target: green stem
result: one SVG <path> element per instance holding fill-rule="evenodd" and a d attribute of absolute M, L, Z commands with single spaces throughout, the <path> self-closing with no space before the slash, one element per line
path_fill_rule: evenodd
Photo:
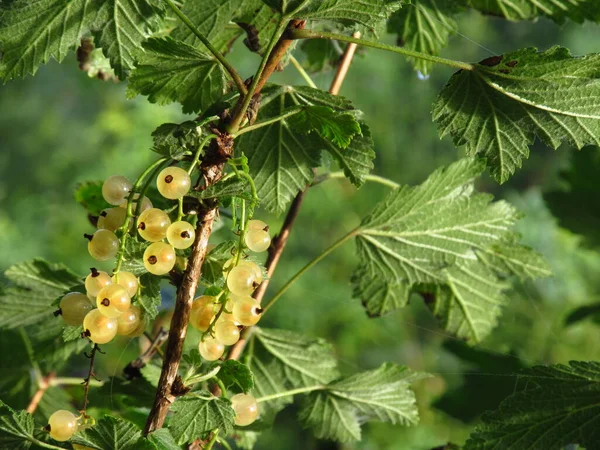
<path fill-rule="evenodd" d="M 393 46 L 372 41 L 365 40 L 341 34 L 302 29 L 288 30 L 286 37 L 290 39 L 327 39 L 353 43 L 364 46 L 401 54 L 410 57 L 428 61 L 470 71 L 473 70 L 473 65 L 465 62 L 448 59 L 410 50 L 402 47 Z"/>
<path fill-rule="evenodd" d="M 188 170 L 188 174 L 191 174 L 195 167 L 199 164 L 200 160 L 200 157 L 203 149 L 210 140 L 214 138 L 217 138 L 217 136 L 213 134 L 209 134 L 202 140 L 194 156 L 194 158 L 192 164 Z"/>
<path fill-rule="evenodd" d="M 287 27 L 287 20 L 282 20 L 277 27 L 266 49 L 260 64 L 245 95 L 240 109 L 237 113 L 236 117 L 234 117 L 228 128 L 230 133 L 233 134 L 237 132 L 249 106 L 267 63 L 272 52 L 279 39 Z"/>
<path fill-rule="evenodd" d="M 227 393 L 226 388 L 222 380 L 218 378 L 215 379 L 215 380 L 219 387 L 221 391 L 221 395 L 223 398 L 227 398 Z"/>
<path fill-rule="evenodd" d="M 297 114 L 301 112 L 305 107 L 297 107 L 299 108 L 294 108 L 286 112 L 279 116 L 261 121 L 249 126 L 244 127 L 232 135 L 235 138 L 248 132 L 250 132 L 283 120 L 289 117 Z"/>
<path fill-rule="evenodd" d="M 165 163 L 168 159 L 166 156 L 156 161 L 146 168 L 136 181 L 128 197 L 127 206 L 127 211 L 125 221 L 121 228 L 119 228 L 122 234 L 120 245 L 117 258 L 117 263 L 113 273 L 115 275 L 119 273 L 122 264 L 124 260 L 126 241 L 129 234 L 129 225 L 131 220 L 134 216 L 133 207 L 135 193 L 138 192 L 143 181 L 146 177 L 158 167 Z M 138 209 L 142 202 L 142 196 L 140 195 L 138 203 Z"/>
<path fill-rule="evenodd" d="M 58 377 L 51 380 L 49 384 L 51 386 L 79 385 L 83 384 L 83 379 L 74 377 Z M 89 383 L 90 386 L 99 387 L 103 386 L 105 382 L 90 379 Z"/>
<path fill-rule="evenodd" d="M 308 263 L 287 282 L 271 299 L 269 303 L 264 307 L 264 311 L 266 311 L 273 306 L 276 302 L 298 279 L 306 272 L 323 259 L 332 252 L 356 235 L 357 231 L 356 229 L 348 233 L 333 244 L 323 252 Z"/>
<path fill-rule="evenodd" d="M 211 450 L 215 443 L 218 437 L 219 430 L 218 428 L 213 431 L 212 436 L 210 440 L 204 449 L 205 450 Z"/>
<path fill-rule="evenodd" d="M 183 197 L 180 197 L 178 200 L 178 214 L 176 219 L 176 223 L 177 222 L 181 221 L 184 215 L 183 210 Z"/>
<path fill-rule="evenodd" d="M 191 376 L 185 380 L 185 384 L 188 385 L 200 383 L 208 380 L 216 376 L 222 367 L 218 366 L 217 366 L 210 371 L 204 374 L 193 376 Z"/>
<path fill-rule="evenodd" d="M 229 74 L 236 85 L 241 94 L 246 94 L 247 91 L 244 82 L 233 66 L 227 60 L 210 42 L 196 27 L 184 13 L 174 4 L 172 0 L 164 0 L 167 4 L 179 18 L 206 47 L 223 66 Z"/>
<path fill-rule="evenodd" d="M 226 450 L 232 450 L 232 448 L 229 444 L 225 439 L 218 438 L 217 441 L 218 443 L 224 447 L 225 447 Z"/>
<path fill-rule="evenodd" d="M 364 181 L 372 182 L 384 185 L 389 187 L 393 189 L 397 189 L 401 185 L 394 181 L 387 178 L 375 175 L 370 174 L 364 176 Z M 335 179 L 346 178 L 346 175 L 341 171 L 337 171 L 323 174 L 317 177 L 311 186 L 313 186 L 330 179 Z"/>
<path fill-rule="evenodd" d="M 317 89 L 316 85 L 310 76 L 298 61 L 293 55 L 290 55 L 289 58 L 290 61 L 302 77 L 311 88 Z"/>
<path fill-rule="evenodd" d="M 256 399 L 257 403 L 274 400 L 279 398 L 291 396 L 304 393 L 325 389 L 325 386 L 321 385 L 313 385 L 315 386 L 310 386 L 291 390 L 278 393 L 262 397 Z"/>

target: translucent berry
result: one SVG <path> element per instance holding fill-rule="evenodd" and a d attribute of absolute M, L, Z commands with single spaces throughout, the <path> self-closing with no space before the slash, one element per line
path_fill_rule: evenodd
<path fill-rule="evenodd" d="M 106 229 L 114 232 L 118 229 L 123 226 L 126 216 L 126 210 L 122 208 L 117 207 L 105 209 L 101 212 L 98 218 L 97 227 L 99 229 Z M 130 229 L 134 221 L 130 221 Z"/>
<path fill-rule="evenodd" d="M 231 397 L 232 408 L 235 410 L 235 424 L 238 426 L 247 426 L 254 422 L 257 418 L 259 413 L 257 401 L 252 395 L 246 394 L 237 394 Z"/>
<path fill-rule="evenodd" d="M 208 361 L 214 361 L 218 359 L 223 355 L 225 348 L 224 344 L 220 342 L 216 339 L 209 336 L 204 339 L 205 340 L 200 342 L 199 347 L 199 351 L 202 358 Z"/>
<path fill-rule="evenodd" d="M 107 317 L 101 313 L 98 309 L 94 309 L 88 313 L 84 319 L 83 323 L 83 327 L 91 341 L 97 344 L 104 344 L 110 342 L 116 335 L 118 327 L 117 319 Z"/>
<path fill-rule="evenodd" d="M 99 291 L 104 287 L 112 283 L 110 275 L 103 271 L 98 271 L 93 267 L 90 274 L 86 277 L 85 282 L 85 287 L 87 294 L 95 299 Z"/>
<path fill-rule="evenodd" d="M 146 325 L 143 319 L 144 318 L 142 318 L 135 329 L 128 334 L 127 337 L 134 338 L 134 337 L 138 337 L 144 334 Z"/>
<path fill-rule="evenodd" d="M 261 268 L 254 262 L 249 260 L 242 259 L 238 262 L 238 266 L 243 266 L 247 267 L 251 269 L 255 276 L 255 283 L 260 284 L 263 280 L 263 276 Z M 235 261 L 235 257 L 232 257 L 224 263 L 223 268 L 223 273 L 225 279 L 228 272 L 232 269 L 234 261 Z"/>
<path fill-rule="evenodd" d="M 219 320 L 216 324 L 214 329 L 216 339 L 221 342 L 225 345 L 232 345 L 239 341 L 240 335 L 240 331 L 237 325 L 232 321 L 223 321 Z"/>
<path fill-rule="evenodd" d="M 142 200 L 141 212 L 142 212 L 153 207 L 153 205 L 151 201 L 148 197 L 144 196 Z M 134 196 L 134 201 L 132 204 L 132 212 L 133 210 L 134 214 L 137 208 L 137 201 L 139 198 L 140 193 L 136 193 Z M 119 205 L 120 208 L 126 209 L 127 207 L 128 200 L 127 198 L 124 202 Z"/>
<path fill-rule="evenodd" d="M 259 253 L 266 251 L 269 247 L 271 242 L 271 238 L 268 232 L 263 230 L 248 230 L 245 235 L 244 238 L 246 245 L 251 251 Z"/>
<path fill-rule="evenodd" d="M 62 442 L 69 440 L 77 430 L 77 416 L 66 410 L 58 410 L 49 417 L 48 426 L 50 435 L 54 440 Z"/>
<path fill-rule="evenodd" d="M 164 275 L 173 269 L 176 261 L 176 256 L 175 251 L 171 245 L 161 242 L 155 242 L 146 249 L 143 256 L 145 269 L 155 275 Z"/>
<path fill-rule="evenodd" d="M 82 325 L 84 319 L 88 312 L 92 310 L 93 306 L 87 296 L 78 292 L 67 293 L 61 300 L 60 305 L 61 315 L 64 321 L 69 325 L 77 326 Z"/>
<path fill-rule="evenodd" d="M 96 299 L 96 303 L 99 311 L 104 315 L 110 318 L 117 318 L 130 308 L 131 300 L 129 295 L 123 286 L 116 284 L 112 284 L 105 287 L 99 291 Z"/>
<path fill-rule="evenodd" d="M 131 335 L 139 326 L 142 320 L 142 316 L 140 308 L 134 305 L 131 305 L 130 308 L 117 318 L 118 327 L 117 332 L 118 335 Z"/>
<path fill-rule="evenodd" d="M 115 175 L 108 178 L 104 183 L 102 187 L 102 194 L 104 199 L 111 205 L 120 205 L 126 198 L 129 194 L 133 186 L 131 182 L 125 177 L 119 175 Z"/>
<path fill-rule="evenodd" d="M 119 240 L 115 234 L 112 231 L 104 229 L 99 229 L 92 235 L 85 235 L 85 237 L 89 239 L 88 246 L 88 251 L 93 258 L 100 261 L 104 261 L 115 257 L 119 248 Z"/>
<path fill-rule="evenodd" d="M 191 179 L 187 171 L 178 167 L 167 167 L 161 171 L 157 178 L 157 187 L 160 194 L 167 199 L 177 199 L 182 197 L 190 191 L 191 183 Z"/>
<path fill-rule="evenodd" d="M 215 297 L 203 295 L 195 299 L 192 305 L 190 315 L 190 324 L 195 328 L 203 332 L 207 331 L 215 315 Z"/>
<path fill-rule="evenodd" d="M 247 230 L 262 230 L 267 231 L 269 230 L 269 226 L 264 222 L 263 221 L 254 219 L 247 222 Z"/>
<path fill-rule="evenodd" d="M 253 268 L 246 265 L 239 265 L 230 270 L 227 279 L 227 285 L 232 293 L 241 296 L 251 294 L 259 285 L 255 271 Z"/>
<path fill-rule="evenodd" d="M 118 277 L 118 284 L 125 288 L 130 297 L 134 297 L 137 292 L 139 284 L 137 277 L 133 273 L 124 271 L 119 271 L 118 275 L 114 275 L 111 279 L 113 283 L 116 283 L 116 278 Z"/>
<path fill-rule="evenodd" d="M 262 310 L 258 301 L 251 297 L 234 298 L 232 311 L 235 321 L 245 326 L 253 326 L 260 320 L 263 310 Z"/>
<path fill-rule="evenodd" d="M 152 242 L 160 241 L 165 238 L 167 234 L 167 230 L 171 224 L 169 216 L 162 210 L 155 208 L 151 208 L 141 213 L 138 219 L 138 231 L 141 237 L 147 241 Z"/>
<path fill-rule="evenodd" d="M 189 223 L 185 221 L 178 221 L 171 224 L 167 230 L 167 239 L 170 244 L 174 247 L 178 249 L 184 249 L 188 248 L 193 244 L 195 237 L 195 231 L 193 226 Z"/>

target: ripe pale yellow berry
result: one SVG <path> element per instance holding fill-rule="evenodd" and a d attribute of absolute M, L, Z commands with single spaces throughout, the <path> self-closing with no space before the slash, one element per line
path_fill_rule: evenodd
<path fill-rule="evenodd" d="M 111 205 L 118 205 L 122 203 L 129 194 L 133 186 L 131 182 L 126 177 L 117 175 L 108 178 L 104 183 L 102 187 L 102 194 L 104 199 Z"/>
<path fill-rule="evenodd" d="M 100 290 L 104 287 L 112 283 L 111 277 L 106 272 L 102 271 L 98 271 L 94 268 L 91 268 L 91 273 L 86 277 L 85 281 L 85 285 L 86 293 L 95 300 L 95 298 Z"/>
<path fill-rule="evenodd" d="M 229 271 L 227 278 L 227 285 L 231 292 L 236 295 L 242 296 L 251 294 L 256 289 L 260 283 L 258 282 L 255 270 L 247 265 L 238 265 Z"/>
<path fill-rule="evenodd" d="M 215 297 L 203 295 L 195 299 L 192 305 L 190 313 L 190 324 L 198 330 L 203 332 L 207 331 L 215 315 Z"/>
<path fill-rule="evenodd" d="M 260 220 L 253 219 L 253 220 L 248 221 L 247 225 L 247 229 L 250 230 L 262 230 L 267 231 L 269 230 L 269 226 L 264 222 Z"/>
<path fill-rule="evenodd" d="M 141 213 L 138 219 L 138 232 L 143 239 L 150 242 L 155 242 L 160 241 L 165 238 L 167 234 L 167 230 L 171 224 L 169 216 L 162 210 L 155 208 L 151 208 Z"/>
<path fill-rule="evenodd" d="M 149 198 L 144 196 L 142 200 L 141 212 L 142 212 L 153 207 L 153 205 L 150 199 Z M 134 214 L 137 208 L 137 201 L 139 198 L 140 193 L 136 193 L 134 196 L 134 201 L 132 204 L 132 210 Z M 122 208 L 126 209 L 127 207 L 128 200 L 126 200 L 118 206 Z"/>
<path fill-rule="evenodd" d="M 89 239 L 88 246 L 88 251 L 93 258 L 100 261 L 104 261 L 115 257 L 119 248 L 119 240 L 115 234 L 112 231 L 104 229 L 99 229 L 92 235 L 83 235 Z"/>
<path fill-rule="evenodd" d="M 219 341 L 226 345 L 232 345 L 239 341 L 240 335 L 240 331 L 237 325 L 232 321 L 225 321 L 218 320 L 215 325 L 215 338 Z"/>
<path fill-rule="evenodd" d="M 143 256 L 145 269 L 155 275 L 164 275 L 173 269 L 176 261 L 176 253 L 172 246 L 166 243 L 160 242 L 155 242 L 146 249 Z"/>
<path fill-rule="evenodd" d="M 84 319 L 83 323 L 83 327 L 91 341 L 97 344 L 104 344 L 110 342 L 116 335 L 118 327 L 117 319 L 107 317 L 101 313 L 98 309 L 94 309 L 88 313 Z"/>
<path fill-rule="evenodd" d="M 270 234 L 266 231 L 262 230 L 248 230 L 245 235 L 244 238 L 246 245 L 251 251 L 259 253 L 265 251 L 269 248 L 271 241 Z"/>
<path fill-rule="evenodd" d="M 87 313 L 93 309 L 93 306 L 87 296 L 78 292 L 67 293 L 61 300 L 59 305 L 63 319 L 68 325 L 77 326 L 81 325 Z"/>
<path fill-rule="evenodd" d="M 116 284 L 111 284 L 101 289 L 96 298 L 96 304 L 100 313 L 110 318 L 117 318 L 130 308 L 131 300 L 129 295 L 123 286 Z"/>
<path fill-rule="evenodd" d="M 212 337 L 209 336 L 199 343 L 199 350 L 200 354 L 205 360 L 210 361 L 214 361 L 218 359 L 223 355 L 225 348 L 224 344 Z"/>
<path fill-rule="evenodd" d="M 254 326 L 260 319 L 263 311 L 260 306 L 260 303 L 252 297 L 246 296 L 247 297 L 235 298 L 233 300 L 233 305 L 232 312 L 235 321 L 244 326 Z"/>
<path fill-rule="evenodd" d="M 78 427 L 77 422 L 77 416 L 66 410 L 58 410 L 52 414 L 49 418 L 48 424 L 50 436 L 55 440 L 61 442 L 69 440 L 77 430 Z"/>
<path fill-rule="evenodd" d="M 187 171 L 178 167 L 167 167 L 161 171 L 157 178 L 157 187 L 160 194 L 165 198 L 174 200 L 182 197 L 190 191 L 191 183 L 191 179 Z"/>
<path fill-rule="evenodd" d="M 101 212 L 98 218 L 97 227 L 99 229 L 106 229 L 114 232 L 115 231 L 124 225 L 125 220 L 126 216 L 126 210 L 119 207 L 105 209 Z M 131 229 L 133 222 L 134 221 L 130 221 L 129 228 Z"/>
<path fill-rule="evenodd" d="M 137 277 L 133 273 L 124 271 L 119 271 L 118 275 L 114 275 L 111 279 L 112 283 L 116 283 L 116 279 L 118 278 L 118 284 L 126 290 L 130 297 L 134 297 L 137 292 L 139 284 Z"/>
<path fill-rule="evenodd" d="M 174 247 L 178 249 L 184 249 L 188 248 L 193 244 L 195 237 L 195 230 L 193 226 L 189 223 L 185 221 L 178 221 L 173 223 L 168 227 L 167 232 L 167 239 L 170 244 Z"/>
<path fill-rule="evenodd" d="M 252 395 L 246 394 L 237 394 L 231 397 L 232 408 L 235 410 L 235 424 L 239 426 L 246 426 L 251 424 L 257 419 L 259 412 L 257 401 Z"/>
<path fill-rule="evenodd" d="M 123 335 L 128 336 L 135 332 L 138 328 L 142 320 L 142 316 L 140 308 L 134 305 L 131 305 L 130 308 L 117 318 L 118 327 L 117 332 L 118 335 Z"/>

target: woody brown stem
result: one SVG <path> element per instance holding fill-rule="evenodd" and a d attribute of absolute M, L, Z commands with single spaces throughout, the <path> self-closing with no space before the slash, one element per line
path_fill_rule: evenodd
<path fill-rule="evenodd" d="M 207 250 L 208 240 L 211 234 L 214 221 L 218 211 L 218 204 L 199 210 L 195 241 L 192 248 L 187 267 L 177 290 L 176 304 L 170 326 L 168 341 L 154 404 L 149 415 L 144 432 L 146 435 L 162 427 L 170 407 L 177 396 L 182 394 L 181 385 L 178 372 L 188 325 L 191 307 L 197 288 Z M 216 183 L 221 177 L 226 158 L 231 155 L 232 147 L 232 141 L 230 135 L 224 134 L 218 136 L 211 144 L 204 159 L 201 170 L 208 186 Z"/>
<path fill-rule="evenodd" d="M 26 409 L 27 413 L 33 414 L 36 410 L 39 404 L 47 390 L 50 386 L 52 381 L 55 377 L 55 373 L 51 372 L 46 376 L 41 379 L 39 385 L 38 389 L 33 396 L 29 404 Z"/>

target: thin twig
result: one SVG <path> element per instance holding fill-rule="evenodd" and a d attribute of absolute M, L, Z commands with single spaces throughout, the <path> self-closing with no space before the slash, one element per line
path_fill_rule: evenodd
<path fill-rule="evenodd" d="M 100 351 L 98 345 L 95 343 L 89 356 L 90 361 L 90 365 L 88 375 L 84 380 L 84 391 L 83 406 L 81 411 L 84 416 L 86 416 L 86 412 L 89 401 L 88 397 L 91 378 L 97 379 L 94 373 L 94 365 L 96 353 Z"/>
<path fill-rule="evenodd" d="M 334 95 L 338 95 L 344 80 L 347 74 L 355 53 L 357 47 L 357 43 L 349 43 L 341 61 L 337 68 L 337 70 L 330 88 L 329 92 Z M 358 39 L 361 37 L 361 33 L 357 31 L 353 35 L 354 38 Z"/>
<path fill-rule="evenodd" d="M 141 377 L 140 369 L 146 366 L 146 365 L 157 353 L 162 355 L 161 347 L 167 339 L 168 333 L 165 329 L 161 327 L 154 338 L 150 336 L 146 336 L 150 342 L 149 347 L 137 358 L 126 366 L 122 371 L 127 379 L 132 379 Z"/>
<path fill-rule="evenodd" d="M 47 389 L 51 386 L 51 381 L 55 378 L 55 373 L 51 372 L 40 380 L 38 389 L 32 398 L 29 404 L 26 409 L 27 413 L 33 414 L 37 408 L 45 393 Z"/>
<path fill-rule="evenodd" d="M 265 265 L 268 276 L 254 292 L 253 297 L 259 302 L 261 302 L 266 292 L 267 288 L 283 252 L 287 244 L 291 231 L 298 215 L 305 196 L 310 186 L 309 184 L 304 190 L 298 193 L 291 204 L 279 233 L 273 238 Z M 329 92 L 336 95 L 340 88 L 348 72 L 348 69 L 355 53 L 355 48 L 347 47 L 340 64 L 347 67 L 343 70 L 338 69 L 331 84 Z M 240 340 L 230 348 L 227 359 L 235 360 L 239 359 L 244 349 L 252 329 L 249 327 L 242 334 Z"/>
<path fill-rule="evenodd" d="M 212 232 L 213 224 L 218 212 L 218 205 L 216 204 L 204 205 L 198 214 L 198 220 L 196 228 L 196 238 L 192 247 L 186 270 L 183 274 L 181 283 L 178 287 L 175 307 L 170 326 L 168 341 L 154 404 L 148 417 L 144 433 L 146 435 L 162 427 L 171 404 L 181 392 L 172 388 L 182 383 L 175 383 L 179 380 L 178 371 L 183 351 L 183 345 L 186 337 L 191 307 L 197 288 L 203 264 L 207 251 L 208 240 Z M 230 135 L 225 133 L 214 139 L 208 147 L 200 169 L 208 187 L 213 185 L 221 178 L 225 162 L 233 150 L 233 143 Z"/>

